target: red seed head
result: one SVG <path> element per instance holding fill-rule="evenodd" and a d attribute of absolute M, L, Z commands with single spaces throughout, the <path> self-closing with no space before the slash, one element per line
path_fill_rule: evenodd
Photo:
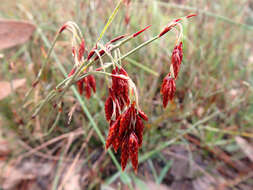
<path fill-rule="evenodd" d="M 123 75 L 128 76 L 127 72 L 122 68 L 120 69 L 119 70 L 117 66 L 116 68 L 112 70 L 112 89 L 115 94 L 115 96 L 118 100 L 122 108 L 125 106 L 123 105 L 128 105 L 130 101 L 129 98 L 129 88 L 128 81 L 120 76 L 121 75 Z"/>
<path fill-rule="evenodd" d="M 179 71 L 183 56 L 182 47 L 182 42 L 180 42 L 180 44 L 175 46 L 174 51 L 173 49 L 171 60 L 173 68 L 175 79 L 177 78 Z"/>
<path fill-rule="evenodd" d="M 167 106 L 169 99 L 171 102 L 175 94 L 176 88 L 176 86 L 174 78 L 172 78 L 170 73 L 164 78 L 161 90 L 161 94 L 163 94 L 163 104 L 164 108 Z"/>

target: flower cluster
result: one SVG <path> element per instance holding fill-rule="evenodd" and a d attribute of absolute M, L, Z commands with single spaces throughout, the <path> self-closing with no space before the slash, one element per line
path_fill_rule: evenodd
<path fill-rule="evenodd" d="M 136 106 L 136 101 L 130 101 L 129 92 L 131 87 L 129 85 L 127 72 L 122 68 L 115 67 L 112 71 L 112 85 L 109 89 L 109 96 L 105 103 L 105 112 L 106 118 L 110 124 L 110 128 L 106 142 L 106 148 L 108 148 L 112 145 L 116 153 L 119 148 L 121 148 L 121 165 L 123 170 L 125 169 L 127 162 L 129 158 L 131 159 L 133 168 L 137 173 L 138 163 L 138 152 L 139 148 L 142 144 L 143 134 L 144 127 L 143 120 L 148 120 L 148 118 L 144 112 L 139 109 L 137 104 Z"/>
<path fill-rule="evenodd" d="M 128 56 L 132 53 L 166 34 L 170 30 L 175 29 L 178 34 L 175 47 L 174 47 L 171 58 L 170 71 L 163 80 L 162 86 L 160 91 L 163 96 L 163 104 L 164 108 L 167 106 L 169 101 L 172 101 L 175 95 L 176 88 L 176 84 L 175 82 L 178 77 L 183 56 L 181 37 L 182 37 L 182 26 L 179 22 L 197 15 L 193 14 L 172 21 L 156 36 L 142 44 L 133 50 L 122 56 L 120 56 L 120 51 L 119 47 L 130 40 L 138 36 L 147 29 L 151 27 L 151 25 L 131 35 L 122 35 L 115 38 L 106 43 L 104 47 L 98 43 L 87 53 L 85 49 L 85 43 L 81 34 L 80 29 L 77 29 L 75 23 L 69 22 L 60 29 L 59 33 L 66 29 L 72 32 L 74 36 L 79 36 L 78 40 L 73 39 L 73 47 L 72 52 L 75 59 L 75 64 L 69 75 L 70 76 L 74 75 L 73 80 L 75 80 L 83 71 L 88 75 L 86 76 L 76 82 L 80 95 L 85 91 L 86 97 L 88 100 L 90 98 L 92 91 L 96 93 L 96 82 L 94 76 L 89 73 L 91 70 L 90 66 L 99 60 L 102 66 L 92 71 L 99 74 L 110 75 L 111 77 L 111 85 L 109 88 L 109 95 L 105 102 L 105 116 L 110 126 L 106 142 L 106 149 L 112 146 L 116 153 L 121 148 L 121 166 L 123 171 L 126 167 L 128 160 L 131 160 L 133 168 L 137 173 L 138 165 L 138 152 L 143 140 L 144 121 L 148 121 L 147 115 L 139 108 L 138 101 L 138 94 L 135 85 L 124 68 L 121 65 L 121 60 Z M 102 56 L 107 55 L 113 60 L 107 64 L 103 64 Z M 113 66 L 112 72 L 110 73 L 106 72 L 106 68 Z M 124 0 L 125 5 L 129 8 L 130 0 Z M 129 22 L 129 17 L 127 12 L 125 21 L 126 20 L 127 25 Z M 115 50 L 115 59 L 113 58 L 111 52 Z M 122 40 L 117 44 L 113 44 L 120 40 Z"/>

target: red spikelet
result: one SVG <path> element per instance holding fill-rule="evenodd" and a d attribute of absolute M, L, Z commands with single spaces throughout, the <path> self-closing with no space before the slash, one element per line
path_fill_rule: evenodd
<path fill-rule="evenodd" d="M 143 136 L 144 125 L 142 120 L 139 115 L 138 117 L 137 115 L 135 127 L 136 135 L 138 138 L 139 148 L 142 144 Z"/>
<path fill-rule="evenodd" d="M 87 60 L 90 60 L 95 53 L 96 47 L 94 47 L 89 53 L 87 57 Z"/>
<path fill-rule="evenodd" d="M 119 119 L 117 119 L 110 127 L 108 135 L 106 141 L 106 148 L 107 150 L 114 141 L 117 136 L 118 131 L 119 127 Z"/>
<path fill-rule="evenodd" d="M 116 93 L 118 89 L 118 78 L 114 77 L 112 77 L 112 88 Z M 115 75 L 117 74 L 118 69 L 116 66 L 116 68 L 112 70 L 112 74 Z"/>
<path fill-rule="evenodd" d="M 146 30 L 152 26 L 153 25 L 150 25 L 141 30 L 133 34 L 132 36 L 135 37 L 139 35 Z"/>
<path fill-rule="evenodd" d="M 140 117 L 146 121 L 148 121 L 148 117 L 143 111 L 139 109 L 138 112 Z"/>
<path fill-rule="evenodd" d="M 122 67 L 123 68 L 119 69 L 119 74 L 124 74 L 122 75 L 128 76 L 128 74 L 124 68 Z"/>
<path fill-rule="evenodd" d="M 91 87 L 89 83 L 87 78 L 84 79 L 86 79 L 85 83 L 84 87 L 85 85 L 84 89 L 85 87 L 85 95 L 88 100 L 91 96 Z"/>
<path fill-rule="evenodd" d="M 183 56 L 183 52 L 182 47 L 183 43 L 181 41 L 179 45 L 178 44 L 179 56 L 182 62 Z"/>
<path fill-rule="evenodd" d="M 123 75 L 127 77 L 128 77 L 128 75 L 126 71 L 122 68 L 120 70 L 117 66 L 116 68 L 112 70 L 112 88 L 117 98 L 120 105 L 121 109 L 126 105 L 129 105 L 130 100 L 129 99 L 129 94 L 128 96 L 129 88 L 128 81 L 120 76 L 118 75 Z"/>
<path fill-rule="evenodd" d="M 172 29 L 173 27 L 171 24 L 170 26 L 166 26 L 163 30 L 159 35 L 159 37 L 163 36 L 164 35 Z"/>
<path fill-rule="evenodd" d="M 163 94 L 163 104 L 164 108 L 167 106 L 169 99 L 171 102 L 175 94 L 176 88 L 176 86 L 174 78 L 172 78 L 170 73 L 164 78 L 161 90 L 161 94 Z"/>
<path fill-rule="evenodd" d="M 113 43 L 124 38 L 126 35 L 122 35 L 120 36 L 119 36 L 109 41 L 109 44 Z"/>
<path fill-rule="evenodd" d="M 68 25 L 66 24 L 65 24 L 60 28 L 59 33 L 61 33 L 66 29 Z"/>
<path fill-rule="evenodd" d="M 121 90 L 120 89 L 121 95 L 127 105 L 128 105 L 130 101 L 129 99 L 129 95 L 128 97 L 129 90 L 128 81 L 123 79 L 120 79 L 119 83 L 121 84 L 119 85 Z M 124 75 L 128 77 L 128 75 L 126 71 L 122 68 L 119 70 L 119 74 L 120 74 Z"/>
<path fill-rule="evenodd" d="M 129 108 L 123 113 L 120 121 L 119 136 L 121 136 L 126 132 L 129 125 L 130 125 L 131 119 L 131 111 L 132 113 L 131 107 Z"/>
<path fill-rule="evenodd" d="M 120 137 L 116 137 L 114 140 L 112 146 L 113 144 L 113 148 L 116 153 L 117 153 L 117 151 L 121 145 L 121 139 L 118 138 Z"/>
<path fill-rule="evenodd" d="M 125 16 L 124 20 L 126 25 L 128 25 L 130 22 L 130 17 L 128 13 L 126 13 Z"/>
<path fill-rule="evenodd" d="M 96 93 L 96 81 L 94 76 L 93 75 L 89 75 L 88 77 L 87 75 L 88 81 L 88 82 L 90 86 L 93 90 L 94 93 Z"/>
<path fill-rule="evenodd" d="M 99 51 L 99 55 L 101 56 L 104 55 L 105 51 L 103 49 Z M 94 60 L 95 61 L 100 57 L 98 56 L 96 56 Z"/>
<path fill-rule="evenodd" d="M 130 135 L 129 140 L 129 152 L 133 168 L 134 168 L 135 172 L 136 173 L 137 173 L 138 165 L 138 147 L 139 147 L 138 143 L 138 139 L 135 133 L 133 131 Z"/>
<path fill-rule="evenodd" d="M 182 49 L 182 42 L 180 42 L 180 44 L 175 46 L 174 51 L 173 49 L 171 60 L 173 68 L 175 79 L 177 78 L 179 71 L 183 56 Z"/>
<path fill-rule="evenodd" d="M 107 121 L 110 121 L 113 113 L 113 101 L 111 96 L 110 96 L 106 99 L 105 104 L 105 108 L 104 106 L 105 112 L 105 114 Z"/>
<path fill-rule="evenodd" d="M 75 72 L 75 69 L 73 68 L 68 75 L 68 77 L 72 76 Z"/>
<path fill-rule="evenodd" d="M 186 17 L 186 18 L 190 18 L 198 15 L 196 14 L 191 14 L 187 16 Z"/>
<path fill-rule="evenodd" d="M 82 40 L 78 50 L 78 60 L 80 61 L 82 58 L 84 54 L 85 50 L 85 42 L 83 38 Z"/>
<path fill-rule="evenodd" d="M 127 164 L 127 163 L 129 156 L 129 145 L 128 147 L 129 141 L 129 135 L 126 135 L 124 139 L 123 140 L 121 147 L 121 167 L 123 171 L 124 171 Z"/>
<path fill-rule="evenodd" d="M 82 95 L 83 91 L 83 88 L 84 80 L 82 79 L 78 81 L 77 84 L 78 90 L 80 95 Z"/>

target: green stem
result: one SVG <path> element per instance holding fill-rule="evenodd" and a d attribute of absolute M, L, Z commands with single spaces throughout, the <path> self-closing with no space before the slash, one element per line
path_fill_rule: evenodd
<path fill-rule="evenodd" d="M 122 60 L 134 53 L 143 47 L 146 46 L 159 38 L 159 35 L 156 36 L 149 40 L 141 44 L 124 55 L 117 60 L 117 61 Z"/>

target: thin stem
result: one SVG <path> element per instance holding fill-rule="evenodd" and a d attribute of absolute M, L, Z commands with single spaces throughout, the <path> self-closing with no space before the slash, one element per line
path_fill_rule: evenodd
<path fill-rule="evenodd" d="M 33 83 L 35 86 L 38 83 L 40 79 L 45 68 L 45 67 L 49 61 L 49 59 L 52 53 L 53 49 L 54 48 L 57 41 L 60 35 L 61 34 L 57 32 L 57 33 L 53 41 L 52 45 L 48 51 L 46 59 L 43 63 L 41 68 L 34 82 Z M 31 93 L 34 88 L 34 85 L 26 94 L 23 102 L 25 103 L 27 99 L 30 95 Z"/>
<path fill-rule="evenodd" d="M 117 61 L 122 60 L 130 55 L 134 53 L 143 47 L 146 46 L 152 42 L 158 39 L 159 37 L 159 35 L 156 36 L 149 40 L 141 44 L 135 48 L 124 55 L 117 60 Z"/>

